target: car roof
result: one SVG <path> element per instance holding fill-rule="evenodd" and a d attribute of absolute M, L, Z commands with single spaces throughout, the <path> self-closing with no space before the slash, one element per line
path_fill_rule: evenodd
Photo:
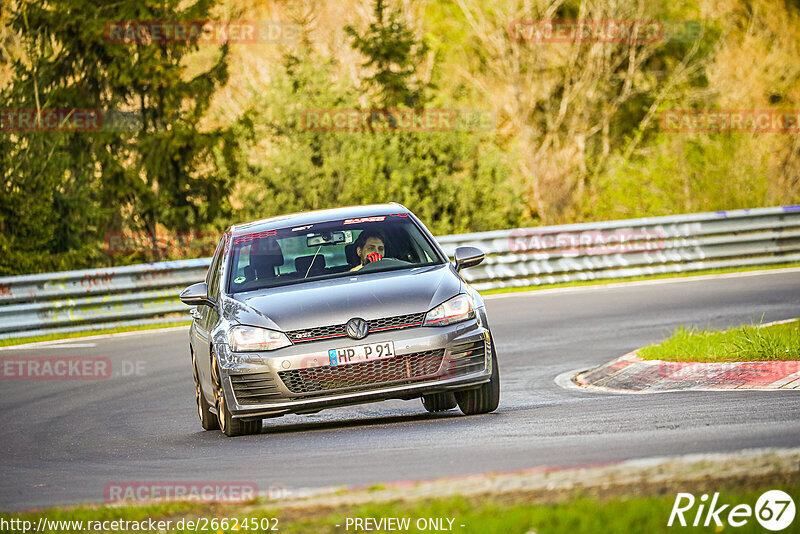
<path fill-rule="evenodd" d="M 307 224 L 313 224 L 336 220 L 386 215 L 401 213 L 410 213 L 408 209 L 397 203 L 389 203 L 385 204 L 379 204 L 356 206 L 319 210 L 283 215 L 230 226 L 229 231 L 233 237 L 268 230 L 282 228 L 289 226 L 301 226 Z"/>

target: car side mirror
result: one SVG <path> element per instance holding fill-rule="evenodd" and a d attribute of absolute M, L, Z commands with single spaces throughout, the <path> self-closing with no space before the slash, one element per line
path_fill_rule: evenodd
<path fill-rule="evenodd" d="M 455 260 L 456 270 L 458 271 L 464 268 L 476 266 L 484 260 L 485 256 L 483 251 L 475 247 L 465 246 L 467 247 L 457 247 L 455 253 Z"/>
<path fill-rule="evenodd" d="M 217 304 L 208 296 L 208 287 L 205 281 L 191 285 L 182 291 L 179 296 L 180 300 L 185 304 L 192 306 L 206 305 L 213 307 Z"/>

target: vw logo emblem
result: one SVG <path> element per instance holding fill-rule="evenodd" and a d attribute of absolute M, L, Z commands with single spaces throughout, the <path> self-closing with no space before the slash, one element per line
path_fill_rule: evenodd
<path fill-rule="evenodd" d="M 364 320 L 360 318 L 353 318 L 346 323 L 346 332 L 348 336 L 354 339 L 362 339 L 367 336 L 368 330 L 368 323 Z"/>

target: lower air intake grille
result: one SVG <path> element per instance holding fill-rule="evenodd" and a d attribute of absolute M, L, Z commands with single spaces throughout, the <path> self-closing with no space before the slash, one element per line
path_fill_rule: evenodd
<path fill-rule="evenodd" d="M 278 372 L 280 377 L 290 392 L 302 394 L 358 386 L 378 386 L 393 382 L 424 378 L 436 374 L 442 362 L 444 350 L 440 349 L 382 359 L 378 359 L 359 363 L 335 366 L 324 366 Z"/>
<path fill-rule="evenodd" d="M 230 376 L 232 388 L 238 403 L 242 405 L 267 403 L 276 398 L 280 398 L 280 393 L 273 377 L 267 373 L 252 373 L 254 374 L 232 375 Z"/>
<path fill-rule="evenodd" d="M 490 350 L 487 343 L 483 340 L 467 343 L 455 346 L 450 350 L 450 354 L 446 362 L 447 370 L 447 374 L 451 376 L 459 376 L 481 371 L 485 368 L 486 354 Z"/>

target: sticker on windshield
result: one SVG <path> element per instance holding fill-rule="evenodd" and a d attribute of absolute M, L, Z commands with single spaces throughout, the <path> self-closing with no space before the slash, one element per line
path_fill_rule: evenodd
<path fill-rule="evenodd" d="M 243 276 L 240 276 L 234 279 L 234 283 L 240 284 L 238 283 L 242 283 L 247 279 Z"/>
<path fill-rule="evenodd" d="M 277 229 L 269 230 L 237 237 L 234 241 L 234 245 L 251 241 L 264 238 L 265 237 L 273 237 L 277 236 Z"/>
<path fill-rule="evenodd" d="M 380 222 L 385 220 L 385 216 L 378 216 L 374 217 L 367 217 L 351 219 L 347 219 L 343 221 L 343 224 L 352 224 L 361 223 L 376 222 Z"/>

